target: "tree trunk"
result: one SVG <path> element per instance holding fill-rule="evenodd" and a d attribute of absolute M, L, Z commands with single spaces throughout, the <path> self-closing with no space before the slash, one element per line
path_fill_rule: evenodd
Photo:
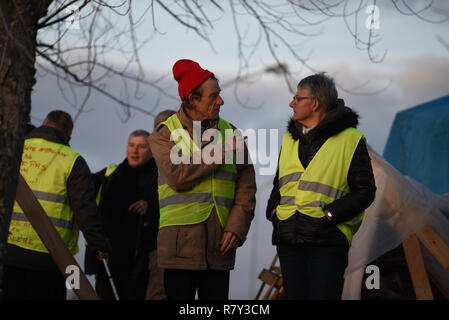
<path fill-rule="evenodd" d="M 31 107 L 31 93 L 35 80 L 35 58 L 36 40 L 38 20 L 45 15 L 52 0 L 37 1 L 29 0 L 0 0 L 0 288 L 2 287 L 4 250 L 7 239 L 11 215 L 16 192 L 24 138 Z"/>

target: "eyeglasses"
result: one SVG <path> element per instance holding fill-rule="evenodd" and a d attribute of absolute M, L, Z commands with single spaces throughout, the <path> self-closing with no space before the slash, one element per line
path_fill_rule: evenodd
<path fill-rule="evenodd" d="M 293 101 L 295 101 L 295 103 L 299 103 L 301 100 L 306 99 L 313 99 L 316 97 L 300 97 L 295 95 L 294 97 L 293 95 Z"/>

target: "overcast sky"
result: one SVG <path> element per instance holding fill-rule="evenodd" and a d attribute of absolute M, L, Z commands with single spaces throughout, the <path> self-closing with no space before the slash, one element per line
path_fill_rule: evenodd
<path fill-rule="evenodd" d="M 360 114 L 360 126 L 374 150 L 382 154 L 394 116 L 399 111 L 442 96 L 449 94 L 449 51 L 436 39 L 439 35 L 449 44 L 448 23 L 432 24 L 413 17 L 401 15 L 390 7 L 380 7 L 380 41 L 376 47 L 375 53 L 382 54 L 386 51 L 384 62 L 377 64 L 370 62 L 365 51 L 358 50 L 342 19 L 332 19 L 322 24 L 321 35 L 305 41 L 301 54 L 309 57 L 308 63 L 319 70 L 328 72 L 340 87 L 339 94 L 348 105 Z M 234 78 L 238 67 L 236 43 L 230 16 L 225 14 L 217 23 L 211 38 L 215 51 L 199 37 L 159 11 L 155 11 L 159 33 L 152 35 L 152 22 L 150 12 L 145 16 L 137 31 L 137 36 L 140 40 L 151 36 L 151 40 L 139 51 L 146 79 L 154 79 L 165 74 L 170 74 L 162 83 L 171 95 L 177 96 L 177 85 L 171 75 L 172 65 L 179 59 L 186 58 L 198 61 L 202 67 L 214 72 L 222 83 Z M 124 115 L 121 108 L 108 99 L 93 92 L 86 107 L 86 112 L 81 115 L 73 132 L 71 144 L 87 161 L 93 173 L 110 164 L 123 162 L 128 134 L 137 128 L 152 131 L 153 117 L 133 111 L 130 119 L 124 123 L 119 119 Z M 241 129 L 278 129 L 278 145 L 269 145 L 271 154 L 277 157 L 287 121 L 292 113 L 288 105 L 292 96 L 282 78 L 272 74 L 263 74 L 251 85 L 241 87 L 238 94 L 241 99 L 249 99 L 248 105 L 259 106 L 256 110 L 244 108 L 236 102 L 232 86 L 223 89 L 222 96 L 225 102 L 220 115 Z M 253 299 L 260 284 L 257 278 L 263 267 L 268 268 L 276 251 L 271 244 L 271 225 L 265 220 L 265 207 L 271 188 L 273 176 L 257 174 L 258 187 L 256 215 L 245 245 L 238 250 L 236 266 L 231 275 L 230 298 L 235 299 Z M 61 109 L 75 115 L 76 111 L 63 98 L 54 78 L 40 69 L 32 97 L 31 122 L 37 126 L 50 110 Z M 180 101 L 162 97 L 156 106 L 156 92 L 143 88 L 140 92 L 145 95 L 135 103 L 156 113 L 167 108 L 178 110 Z M 266 49 L 262 47 L 255 52 L 251 65 L 254 70 L 260 70 L 271 61 Z M 369 92 L 384 88 L 380 93 L 373 95 L 355 95 L 342 90 L 356 87 L 368 82 L 360 91 Z M 123 92 L 122 82 L 114 78 L 104 83 L 115 92 Z M 286 53 L 281 55 L 292 70 L 298 71 L 301 66 Z M 305 68 L 295 82 L 311 73 Z M 447 10 L 447 2 L 436 1 L 437 5 Z M 109 60 L 118 64 L 124 62 L 112 55 Z M 78 101 L 82 100 L 85 91 L 78 90 Z M 360 22 L 362 26 L 366 17 L 361 15 Z M 70 97 L 67 86 L 65 92 Z"/>

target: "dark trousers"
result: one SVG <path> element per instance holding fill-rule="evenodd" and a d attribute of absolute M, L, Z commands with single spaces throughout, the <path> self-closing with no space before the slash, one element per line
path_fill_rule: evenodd
<path fill-rule="evenodd" d="M 128 274 L 130 273 L 114 273 L 111 269 L 112 274 L 112 278 L 118 294 L 120 300 L 144 300 L 146 287 L 148 278 L 147 274 L 137 279 L 135 279 Z M 102 300 L 115 300 L 115 298 L 110 281 L 106 274 L 96 274 L 96 280 L 95 289 L 97 293 Z"/>
<path fill-rule="evenodd" d="M 225 271 L 209 270 L 192 270 L 164 269 L 164 284 L 166 293 L 168 300 L 194 300 L 198 289 L 198 300 L 228 300 L 229 290 L 229 270 Z"/>
<path fill-rule="evenodd" d="M 148 252 L 141 252 L 135 257 L 133 266 L 128 268 L 124 267 L 121 268 L 113 263 L 108 264 L 116 290 L 120 300 L 144 300 L 149 276 L 148 262 L 149 264 L 148 256 L 149 258 Z M 115 300 L 115 296 L 112 289 L 112 286 L 103 265 L 96 276 L 95 290 L 102 300 Z"/>
<path fill-rule="evenodd" d="M 3 300 L 66 300 L 66 291 L 65 280 L 60 272 L 52 272 L 40 271 L 4 265 L 3 274 Z"/>
<path fill-rule="evenodd" d="M 329 247 L 304 247 L 296 246 L 278 245 L 277 248 L 283 277 L 285 294 L 287 299 L 296 300 L 337 300 L 341 298 L 344 280 L 344 272 L 348 263 L 348 248 L 343 246 Z"/>

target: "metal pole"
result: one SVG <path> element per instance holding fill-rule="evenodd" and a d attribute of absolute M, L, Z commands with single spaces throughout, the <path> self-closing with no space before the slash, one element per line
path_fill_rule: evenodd
<path fill-rule="evenodd" d="M 104 258 L 102 259 L 108 278 L 110 283 L 116 300 L 120 300 L 114 283 L 106 260 Z"/>

